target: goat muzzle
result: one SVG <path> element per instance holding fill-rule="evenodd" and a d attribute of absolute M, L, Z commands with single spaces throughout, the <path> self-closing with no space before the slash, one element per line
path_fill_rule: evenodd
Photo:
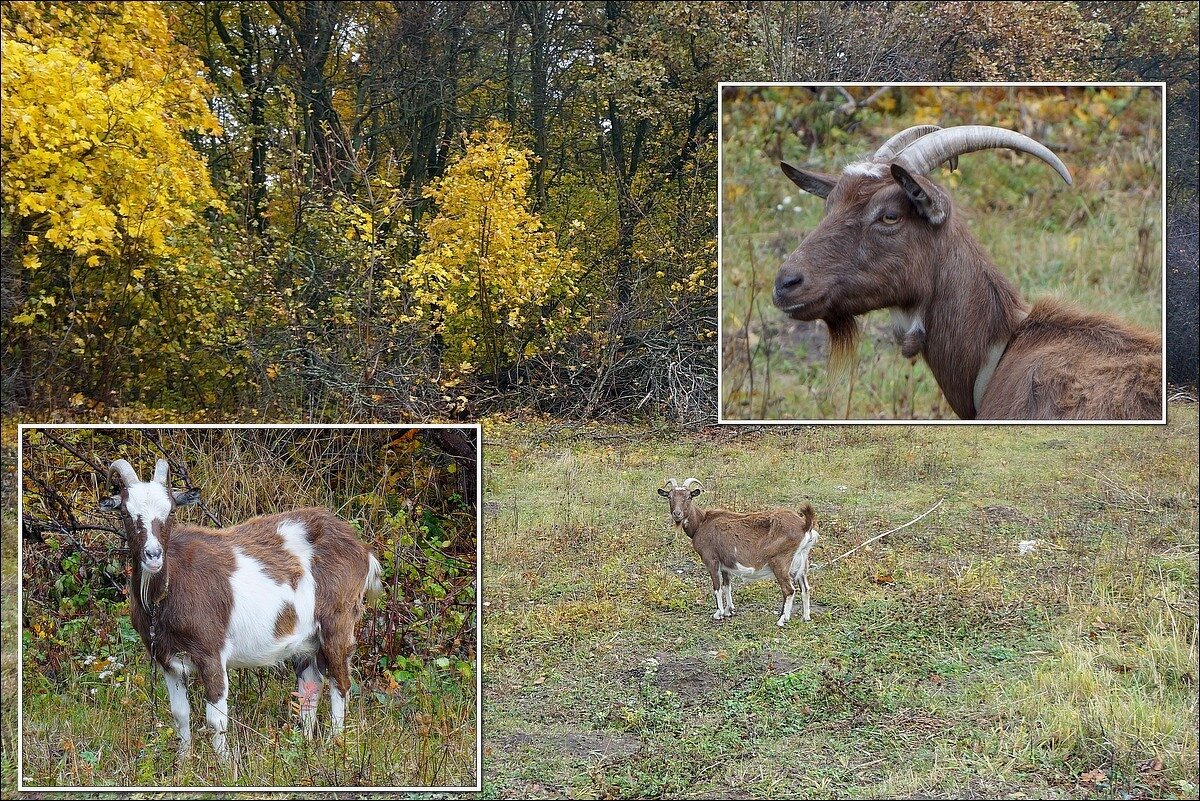
<path fill-rule="evenodd" d="M 162 547 L 144 549 L 141 561 L 143 570 L 151 574 L 156 574 L 162 570 L 164 563 L 164 557 Z"/>

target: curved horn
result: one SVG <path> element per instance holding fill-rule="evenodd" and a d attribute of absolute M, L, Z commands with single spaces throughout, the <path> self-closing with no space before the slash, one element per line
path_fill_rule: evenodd
<path fill-rule="evenodd" d="M 955 127 L 934 132 L 921 137 L 912 143 L 896 158 L 896 162 L 917 174 L 927 174 L 939 164 L 963 154 L 988 149 L 1007 148 L 1031 154 L 1053 167 L 1068 185 L 1072 184 L 1072 179 L 1065 165 L 1050 149 L 1033 139 L 1017 132 L 997 127 L 972 125 Z"/>
<path fill-rule="evenodd" d="M 129 462 L 124 459 L 118 459 L 111 464 L 108 470 L 107 483 L 111 485 L 114 473 L 119 474 L 126 488 L 134 485 L 140 482 L 138 476 Z"/>
<path fill-rule="evenodd" d="M 165 459 L 157 459 L 153 480 L 165 486 L 167 485 L 169 470 L 169 462 Z"/>
<path fill-rule="evenodd" d="M 677 489 L 679 485 L 676 478 L 667 478 L 665 484 L 671 489 Z"/>
<path fill-rule="evenodd" d="M 696 478 L 690 477 L 683 482 L 683 488 L 686 489 L 690 488 L 692 484 L 695 484 L 698 488 L 702 488 L 701 482 Z"/>
<path fill-rule="evenodd" d="M 878 149 L 872 157 L 872 161 L 890 161 L 894 158 L 910 144 L 925 135 L 943 129 L 935 125 L 916 125 L 908 128 L 894 135 Z"/>

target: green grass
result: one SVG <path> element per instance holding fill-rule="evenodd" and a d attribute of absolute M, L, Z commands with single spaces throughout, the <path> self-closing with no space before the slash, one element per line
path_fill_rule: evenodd
<path fill-rule="evenodd" d="M 876 311 L 863 318 L 865 337 L 849 375 L 829 373 L 824 323 L 792 322 L 771 306 L 771 287 L 781 262 L 821 220 L 824 203 L 793 186 L 777 169 L 780 158 L 831 172 L 868 155 L 892 134 L 914 123 L 1014 125 L 1023 109 L 1037 108 L 1050 122 L 1042 138 L 1060 153 L 1076 181 L 1069 188 L 1038 160 L 1003 150 L 964 155 L 957 172 L 938 171 L 933 177 L 949 190 L 956 208 L 1004 274 L 1014 282 L 1027 301 L 1051 295 L 1092 311 L 1109 313 L 1156 331 L 1161 327 L 1161 253 L 1162 241 L 1159 108 L 1156 92 L 1113 89 L 1103 97 L 1092 91 L 1070 90 L 1067 101 L 1050 101 L 1037 91 L 942 89 L 934 102 L 892 89 L 900 104 L 886 113 L 868 109 L 837 126 L 805 90 L 778 88 L 761 95 L 742 94 L 723 104 L 722 183 L 722 400 L 725 419 L 955 419 L 923 361 L 910 364 L 892 341 L 888 311 Z M 809 152 L 791 128 L 814 132 L 819 143 Z"/>
<path fill-rule="evenodd" d="M 1196 406 L 1175 405 L 1167 427 L 911 428 L 709 429 L 688 434 L 596 427 L 568 437 L 533 426 L 489 427 L 484 496 L 492 516 L 485 521 L 485 795 L 500 797 L 1008 796 L 1049 797 L 1194 796 L 1198 785 L 1196 730 L 1197 497 Z M 704 481 L 703 503 L 742 509 L 812 500 L 822 535 L 813 559 L 823 564 L 870 536 L 908 521 L 944 496 L 943 507 L 918 524 L 813 575 L 814 622 L 777 629 L 778 589 L 769 580 L 736 587 L 739 616 L 714 624 L 709 580 L 685 536 L 673 529 L 656 489 L 667 475 Z M 1016 543 L 1033 538 L 1041 543 L 1032 556 L 1018 556 Z"/>
<path fill-rule="evenodd" d="M 389 432 L 335 430 L 277 434 L 225 429 L 158 430 L 150 433 L 127 429 L 117 433 L 59 432 L 84 452 L 131 454 L 150 437 L 160 438 L 172 452 L 182 453 L 209 509 L 234 520 L 285 506 L 324 505 L 356 522 L 384 565 L 384 582 L 391 592 L 360 623 L 346 730 L 340 738 L 305 739 L 293 703 L 295 679 L 289 667 L 230 670 L 231 741 L 238 758 L 228 767 L 214 755 L 204 721 L 201 683 L 191 683 L 193 755 L 187 760 L 176 759 L 177 742 L 161 672 L 152 673 L 146 651 L 128 621 L 128 606 L 101 571 L 113 559 L 118 576 L 124 553 L 108 532 L 76 532 L 74 553 L 51 533 L 31 534 L 24 543 L 22 565 L 17 565 L 15 493 L 5 492 L 4 537 L 3 775 L 5 793 L 17 785 L 16 637 L 22 637 L 23 708 L 21 717 L 22 783 L 33 787 L 223 787 L 471 786 L 477 782 L 477 703 L 473 613 L 460 612 L 456 598 L 474 600 L 475 562 L 423 548 L 426 540 L 475 542 L 475 515 L 455 501 L 458 481 L 435 485 L 441 462 L 425 462 L 412 437 L 388 448 Z M 83 522 L 112 523 L 95 515 L 91 476 L 50 447 L 44 435 L 25 430 L 25 514 L 45 520 L 44 491 L 34 479 L 50 477 Z M 25 591 L 24 621 L 18 631 L 15 605 L 19 577 Z M 318 712 L 318 726 L 329 726 L 327 690 Z M 14 475 L 15 450 L 4 449 L 6 475 Z M 400 514 L 407 499 L 420 515 Z M 132 457 L 142 470 L 150 459 Z"/>
<path fill-rule="evenodd" d="M 208 732 L 203 727 L 203 696 L 198 683 L 191 687 L 193 754 L 186 760 L 176 758 L 177 741 L 159 672 L 153 686 L 141 642 L 129 642 L 127 647 L 110 648 L 97 662 L 63 665 L 52 680 L 31 666 L 26 668 L 23 731 L 24 780 L 29 786 L 430 786 L 470 784 L 474 770 L 475 714 L 473 683 L 446 679 L 436 688 L 413 683 L 390 689 L 355 685 L 347 709 L 347 728 L 341 737 L 306 740 L 299 726 L 298 711 L 291 703 L 296 680 L 289 669 L 233 670 L 230 674 L 230 729 L 238 756 L 231 766 L 223 765 L 212 750 Z M 327 691 L 318 712 L 318 727 L 329 727 Z M 107 668 L 116 674 L 102 677 L 99 669 Z"/>

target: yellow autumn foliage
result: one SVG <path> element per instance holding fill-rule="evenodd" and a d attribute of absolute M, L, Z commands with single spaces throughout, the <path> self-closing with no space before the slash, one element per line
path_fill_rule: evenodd
<path fill-rule="evenodd" d="M 436 204 L 437 213 L 422 226 L 425 240 L 421 253 L 408 264 L 404 277 L 415 301 L 414 317 L 424 317 L 431 330 L 443 338 L 443 362 L 466 368 L 501 369 L 552 346 L 566 330 L 569 322 L 569 301 L 577 295 L 576 282 L 582 270 L 572 252 L 558 249 L 554 234 L 543 229 L 540 217 L 531 210 L 528 193 L 531 182 L 529 152 L 513 146 L 507 126 L 497 122 L 468 138 L 464 152 L 424 193 Z"/>
<path fill-rule="evenodd" d="M 204 210 L 223 208 L 212 187 L 205 160 L 186 137 L 221 130 L 205 99 L 214 89 L 202 78 L 199 60 L 173 38 L 164 4 L 139 2 L 43 3 L 5 3 L 0 13 L 3 41 L 2 74 L 3 228 L 21 269 L 22 296 L 14 314 L 4 322 L 7 356 L 41 365 L 42 380 L 26 386 L 24 396 L 46 400 L 79 392 L 101 404 L 153 398 L 182 407 L 213 404 L 235 393 L 246 355 L 238 329 L 237 282 L 249 278 L 244 270 L 220 260 Z"/>
<path fill-rule="evenodd" d="M 204 100 L 209 88 L 200 76 L 200 65 L 186 49 L 174 42 L 161 6 L 153 3 L 11 3 L 3 11 L 2 147 L 5 153 L 3 191 L 5 211 L 52 246 L 84 255 L 99 252 L 114 255 L 130 239 L 156 256 L 172 252 L 172 232 L 192 221 L 199 209 L 216 202 L 203 159 L 184 138 L 185 132 L 218 132 L 219 126 Z"/>

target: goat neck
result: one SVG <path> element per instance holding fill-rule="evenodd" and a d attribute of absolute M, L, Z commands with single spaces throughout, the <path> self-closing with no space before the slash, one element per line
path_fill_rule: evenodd
<path fill-rule="evenodd" d="M 690 540 L 694 538 L 705 520 L 705 513 L 703 509 L 698 507 L 693 503 L 689 503 L 687 507 L 684 519 L 681 524 L 686 534 Z"/>
<path fill-rule="evenodd" d="M 990 261 L 973 235 L 955 218 L 948 222 L 955 228 L 954 235 L 941 241 L 955 241 L 955 248 L 940 248 L 935 252 L 930 296 L 923 305 L 924 343 L 923 352 L 926 362 L 955 413 L 964 419 L 974 419 L 977 414 L 975 391 L 977 381 L 989 366 L 994 369 L 995 360 L 1004 349 L 1027 312 L 1017 290 Z"/>
<path fill-rule="evenodd" d="M 133 558 L 132 563 L 132 572 L 130 577 L 129 596 L 130 616 L 132 625 L 148 646 L 151 641 L 151 612 L 154 608 L 158 613 L 162 613 L 161 605 L 166 599 L 172 560 L 164 559 L 163 568 L 155 575 L 146 575 L 139 559 Z M 152 654 L 152 658 L 162 661 L 167 657 L 164 653 Z"/>

